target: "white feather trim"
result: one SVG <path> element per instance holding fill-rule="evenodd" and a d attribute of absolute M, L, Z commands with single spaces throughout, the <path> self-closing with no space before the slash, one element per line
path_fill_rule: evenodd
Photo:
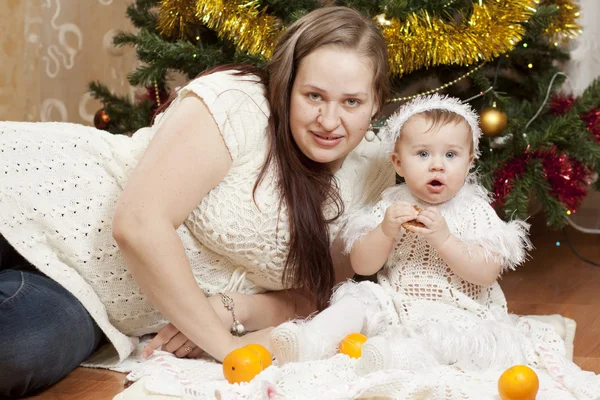
<path fill-rule="evenodd" d="M 382 145 L 387 154 L 391 154 L 394 150 L 396 142 L 400 135 L 402 127 L 409 118 L 416 114 L 426 111 L 437 109 L 455 113 L 463 117 L 469 125 L 472 131 L 473 139 L 473 153 L 477 159 L 480 154 L 478 147 L 479 139 L 482 133 L 479 127 L 479 118 L 476 112 L 472 109 L 468 103 L 462 103 L 460 99 L 445 95 L 433 94 L 428 96 L 420 96 L 405 104 L 388 119 L 378 135 L 382 141 Z"/>
<path fill-rule="evenodd" d="M 477 176 L 471 173 L 463 187 L 453 199 L 437 206 L 447 222 L 451 233 L 458 237 L 465 245 L 465 251 L 470 252 L 478 248 L 482 249 L 487 260 L 492 259 L 500 261 L 503 267 L 503 272 L 509 269 L 513 269 L 527 259 L 527 252 L 533 248 L 528 236 L 529 224 L 523 221 L 515 220 L 508 222 L 502 221 L 491 206 L 491 195 L 487 190 L 477 183 Z M 364 235 L 375 229 L 383 220 L 387 206 L 402 200 L 426 209 L 430 205 L 421 201 L 413 196 L 406 185 L 398 185 L 383 191 L 382 200 L 375 205 L 367 206 L 350 213 L 347 222 L 341 231 L 341 236 L 344 241 L 344 252 L 349 253 L 354 243 Z"/>
<path fill-rule="evenodd" d="M 382 222 L 387 208 L 389 204 L 385 201 L 381 201 L 375 205 L 366 206 L 349 213 L 346 224 L 341 231 L 341 237 L 344 243 L 344 253 L 349 254 L 355 242 L 361 238 L 364 235 L 372 231 Z"/>
<path fill-rule="evenodd" d="M 485 369 L 490 368 L 503 369 L 512 365 L 527 363 L 523 354 L 524 345 L 528 340 L 516 326 L 516 319 L 511 320 L 508 314 L 505 322 L 493 321 L 478 321 L 476 326 L 470 329 L 459 328 L 454 321 L 441 321 L 434 324 L 427 324 L 418 331 L 418 336 L 426 343 L 426 347 L 433 350 L 437 358 L 442 364 L 453 365 L 465 370 L 474 369 Z"/>

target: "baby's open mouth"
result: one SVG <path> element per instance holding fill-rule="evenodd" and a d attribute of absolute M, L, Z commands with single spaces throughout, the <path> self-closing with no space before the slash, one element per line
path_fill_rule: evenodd
<path fill-rule="evenodd" d="M 444 184 L 438 180 L 433 180 L 429 182 L 429 185 L 436 186 L 441 186 Z"/>

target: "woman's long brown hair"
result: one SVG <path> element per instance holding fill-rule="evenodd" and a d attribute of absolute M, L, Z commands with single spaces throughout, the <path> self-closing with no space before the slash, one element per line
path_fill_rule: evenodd
<path fill-rule="evenodd" d="M 328 224 L 338 218 L 343 212 L 344 208 L 332 174 L 325 165 L 310 160 L 299 148 L 293 138 L 290 127 L 290 95 L 299 64 L 307 55 L 324 46 L 331 46 L 356 52 L 370 62 L 374 72 L 373 87 L 380 111 L 389 93 L 388 66 L 386 44 L 379 30 L 374 23 L 357 11 L 344 7 L 328 6 L 311 12 L 288 27 L 280 39 L 270 60 L 263 71 L 248 65 L 225 65 L 214 68 L 201 75 L 227 70 L 237 70 L 236 75 L 258 75 L 265 85 L 271 113 L 268 124 L 269 151 L 254 188 L 254 194 L 273 162 L 276 169 L 278 187 L 288 211 L 290 235 L 289 251 L 284 268 L 282 284 L 287 287 L 293 287 L 312 294 L 320 311 L 326 307 L 335 281 L 335 272 L 330 250 Z M 326 205 L 338 210 L 329 219 L 324 214 Z"/>
<path fill-rule="evenodd" d="M 385 41 L 374 23 L 355 10 L 343 7 L 324 7 L 308 14 L 286 29 L 266 67 L 267 79 L 265 83 L 271 111 L 269 122 L 270 148 L 264 165 L 258 178 L 255 189 L 264 177 L 271 162 L 276 164 L 279 188 L 288 210 L 290 225 L 290 245 L 283 276 L 284 284 L 290 285 L 313 294 L 319 311 L 326 307 L 335 281 L 334 267 L 330 251 L 328 224 L 343 214 L 343 204 L 331 173 L 325 165 L 314 162 L 304 155 L 294 140 L 290 128 L 290 97 L 297 70 L 302 59 L 314 51 L 324 46 L 331 46 L 357 52 L 371 63 L 374 75 L 374 90 L 380 111 L 389 91 L 387 54 Z M 329 220 L 325 215 L 325 206 L 334 206 L 338 210 Z"/>

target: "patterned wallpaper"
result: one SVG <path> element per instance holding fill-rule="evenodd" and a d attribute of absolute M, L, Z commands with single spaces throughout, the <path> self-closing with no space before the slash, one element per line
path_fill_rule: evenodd
<path fill-rule="evenodd" d="M 118 94 L 132 94 L 133 90 L 125 78 L 138 64 L 133 47 L 114 48 L 111 38 L 117 30 L 131 30 L 132 26 L 125 16 L 126 7 L 131 1 L 115 0 L 2 0 L 0 11 L 0 90 L 0 120 L 55 121 L 68 121 L 91 125 L 94 114 L 102 105 L 86 93 L 88 83 L 92 80 L 100 80 Z"/>

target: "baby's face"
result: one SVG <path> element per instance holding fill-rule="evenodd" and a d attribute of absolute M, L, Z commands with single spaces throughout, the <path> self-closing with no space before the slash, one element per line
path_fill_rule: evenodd
<path fill-rule="evenodd" d="M 409 119 L 404 125 L 392 156 L 392 161 L 398 174 L 404 178 L 412 194 L 419 199 L 429 204 L 439 204 L 452 199 L 463 186 L 473 158 L 471 149 L 472 145 L 472 135 L 468 124 L 463 120 L 457 124 L 451 123 L 439 126 L 430 130 L 431 122 L 421 115 L 417 114 Z"/>

